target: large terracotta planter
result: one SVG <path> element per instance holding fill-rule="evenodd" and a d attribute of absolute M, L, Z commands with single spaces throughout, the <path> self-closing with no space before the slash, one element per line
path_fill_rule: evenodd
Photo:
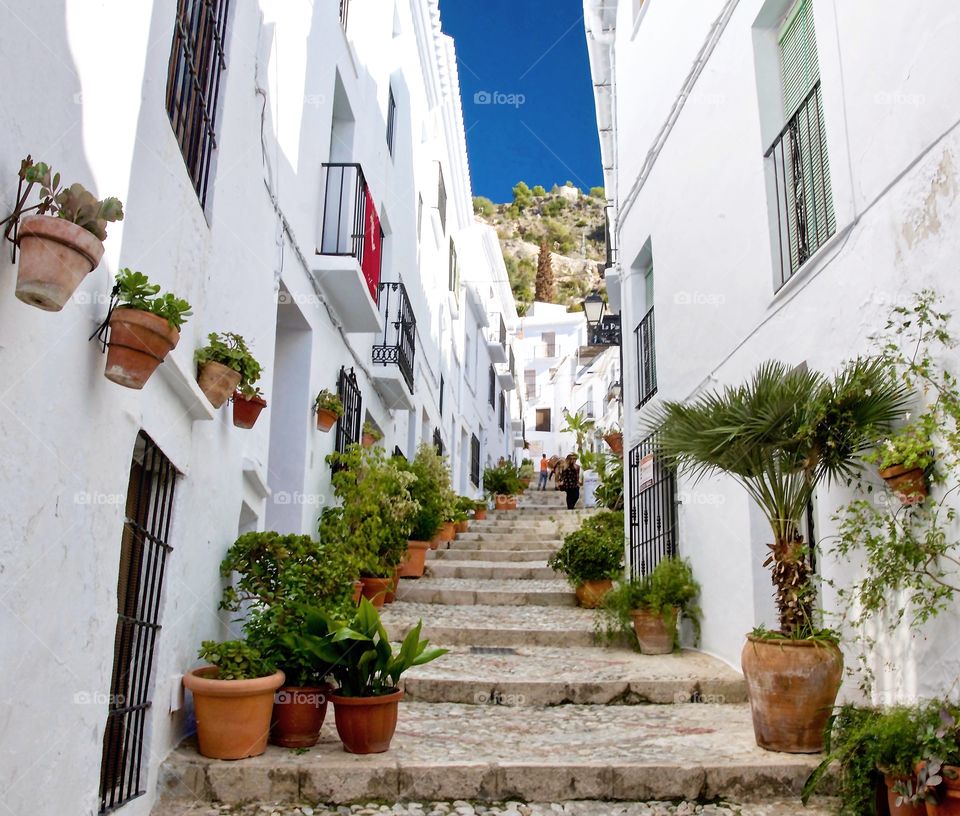
<path fill-rule="evenodd" d="M 366 577 L 362 577 L 362 595 L 366 598 L 373 604 L 375 608 L 380 609 L 384 604 L 385 600 L 392 578 Z"/>
<path fill-rule="evenodd" d="M 477 521 L 485 520 L 487 517 L 487 508 L 486 507 L 482 508 L 478 508 L 474 510 L 474 520 Z"/>
<path fill-rule="evenodd" d="M 924 470 L 920 468 L 907 469 L 900 465 L 896 465 L 880 470 L 879 474 L 884 479 L 888 486 L 900 499 L 904 505 L 921 503 L 928 496 L 928 488 Z"/>
<path fill-rule="evenodd" d="M 330 688 L 325 685 L 320 686 L 282 686 L 275 695 L 270 735 L 270 741 L 274 744 L 289 748 L 304 748 L 316 745 L 325 716 Z"/>
<path fill-rule="evenodd" d="M 338 415 L 333 411 L 325 409 L 317 409 L 316 416 L 317 427 L 320 431 L 327 432 L 335 425 L 338 418 Z"/>
<path fill-rule="evenodd" d="M 199 370 L 198 383 L 201 389 L 214 408 L 220 408 L 236 390 L 241 380 L 241 374 L 228 366 L 213 361 L 202 364 Z"/>
<path fill-rule="evenodd" d="M 673 653 L 674 648 L 678 613 L 678 609 L 672 609 L 665 613 L 643 609 L 631 610 L 634 631 L 642 653 L 649 655 L 657 655 Z"/>
<path fill-rule="evenodd" d="M 399 577 L 404 577 L 419 578 L 424 574 L 426 553 L 431 546 L 431 542 L 423 541 L 409 540 L 407 543 L 407 550 L 405 558 L 398 567 L 398 573 Z"/>
<path fill-rule="evenodd" d="M 388 750 L 397 726 L 398 704 L 404 693 L 398 690 L 388 695 L 373 697 L 342 697 L 332 693 L 330 698 L 334 705 L 336 727 L 346 752 L 358 754 L 382 753 Z"/>
<path fill-rule="evenodd" d="M 109 322 L 110 330 L 104 376 L 113 382 L 132 389 L 141 389 L 160 364 L 179 341 L 180 332 L 171 326 L 166 318 L 141 310 L 128 307 L 118 307 L 112 311 Z"/>
<path fill-rule="evenodd" d="M 469 521 L 463 520 L 456 523 L 456 533 L 458 534 L 467 533 L 469 530 Z"/>
<path fill-rule="evenodd" d="M 17 242 L 20 251 L 17 283 L 15 292 L 17 299 L 46 311 L 60 311 L 87 274 L 98 266 L 104 251 L 103 243 L 89 231 L 65 219 L 44 215 L 31 215 L 20 219 L 17 235 Z"/>
<path fill-rule="evenodd" d="M 452 522 L 443 522 L 436 536 L 441 543 L 444 542 L 451 541 L 455 538 L 456 532 L 456 525 Z"/>
<path fill-rule="evenodd" d="M 901 796 L 894 790 L 894 786 L 901 781 L 906 781 L 901 778 L 885 775 L 884 780 L 884 791 L 890 816 L 923 816 L 927 812 L 924 803 L 916 804 L 916 805 L 905 803 L 898 806 L 896 801 Z"/>
<path fill-rule="evenodd" d="M 575 592 L 579 605 L 584 608 L 592 609 L 598 607 L 604 597 L 612 588 L 613 583 L 612 580 L 590 580 L 581 584 L 576 587 Z"/>
<path fill-rule="evenodd" d="M 842 678 L 843 660 L 839 647 L 827 642 L 759 639 L 749 635 L 741 656 L 742 668 L 747 686 L 757 745 L 768 750 L 789 753 L 816 753 L 823 750 L 823 734 L 826 723 L 835 704 Z"/>
<path fill-rule="evenodd" d="M 508 510 L 517 510 L 517 500 L 515 496 L 502 494 L 498 494 L 495 498 L 495 509 L 503 511 Z"/>
<path fill-rule="evenodd" d="M 202 755 L 216 759 L 239 759 L 260 755 L 266 750 L 274 701 L 274 692 L 283 684 L 284 674 L 280 670 L 270 676 L 248 680 L 216 680 L 217 669 L 213 665 L 189 671 L 183 678 L 183 685 L 193 693 L 199 750 Z"/>
<path fill-rule="evenodd" d="M 244 429 L 252 429 L 263 409 L 267 406 L 267 402 L 260 397 L 255 395 L 249 399 L 245 397 L 239 392 L 235 392 L 233 399 L 233 424 L 237 427 Z"/>
<path fill-rule="evenodd" d="M 926 810 L 927 816 L 960 816 L 960 767 L 945 765 L 942 770 L 943 780 L 937 791 L 937 801 L 933 803 L 926 803 Z"/>

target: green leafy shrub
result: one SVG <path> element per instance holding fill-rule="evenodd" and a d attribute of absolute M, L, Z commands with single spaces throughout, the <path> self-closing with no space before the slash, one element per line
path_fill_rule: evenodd
<path fill-rule="evenodd" d="M 603 186 L 597 186 L 595 187 L 591 187 L 589 191 L 589 195 L 591 198 L 604 199 L 606 198 L 605 189 Z"/>
<path fill-rule="evenodd" d="M 436 535 L 441 525 L 446 519 L 453 495 L 450 489 L 450 476 L 444 460 L 432 445 L 421 443 L 412 463 L 399 462 L 400 466 L 406 469 L 417 478 L 409 486 L 410 496 L 419 506 L 413 518 L 410 539 L 421 541 L 429 541 Z"/>
<path fill-rule="evenodd" d="M 473 201 L 473 205 L 474 213 L 487 218 L 492 217 L 496 212 L 496 206 L 489 198 L 482 196 L 474 196 Z"/>
<path fill-rule="evenodd" d="M 538 184 L 533 187 L 531 191 L 533 196 L 542 198 L 546 196 L 547 192 L 543 186 Z"/>
<path fill-rule="evenodd" d="M 576 587 L 588 581 L 614 579 L 622 576 L 624 553 L 624 513 L 606 511 L 587 518 L 578 530 L 566 536 L 563 545 L 548 561 L 548 567 L 564 574 L 571 585 Z"/>
<path fill-rule="evenodd" d="M 258 650 L 244 640 L 238 640 L 218 642 L 210 640 L 202 642 L 198 655 L 199 659 L 207 661 L 218 669 L 216 679 L 225 680 L 245 680 L 269 676 L 275 672 L 275 668 L 262 656 Z"/>
<path fill-rule="evenodd" d="M 522 482 L 517 468 L 508 462 L 485 468 L 483 475 L 483 485 L 485 493 L 490 496 L 502 495 L 513 496 L 521 492 L 522 488 Z"/>
<path fill-rule="evenodd" d="M 150 283 L 146 275 L 128 268 L 122 268 L 116 276 L 117 295 L 120 303 L 135 309 L 154 314 L 167 320 L 170 327 L 179 330 L 192 314 L 190 303 L 170 293 L 160 294 L 160 285 Z"/>

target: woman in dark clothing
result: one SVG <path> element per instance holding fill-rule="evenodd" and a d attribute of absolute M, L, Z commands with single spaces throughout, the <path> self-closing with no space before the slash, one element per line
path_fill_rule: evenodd
<path fill-rule="evenodd" d="M 566 458 L 560 469 L 557 482 L 560 489 L 564 490 L 566 495 L 567 509 L 574 510 L 580 497 L 581 475 L 581 470 L 577 462 L 577 454 L 571 453 Z"/>

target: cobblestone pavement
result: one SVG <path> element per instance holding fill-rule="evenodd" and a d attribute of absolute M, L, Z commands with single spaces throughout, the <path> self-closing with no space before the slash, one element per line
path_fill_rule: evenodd
<path fill-rule="evenodd" d="M 438 604 L 414 603 L 399 601 L 384 608 L 383 619 L 386 624 L 399 624 L 414 625 L 420 620 L 424 620 L 424 627 L 449 627 L 467 630 L 484 628 L 557 631 L 574 629 L 592 633 L 594 629 L 595 612 L 577 607 L 557 607 L 545 612 L 542 607 L 514 606 L 469 605 L 451 606 Z"/>

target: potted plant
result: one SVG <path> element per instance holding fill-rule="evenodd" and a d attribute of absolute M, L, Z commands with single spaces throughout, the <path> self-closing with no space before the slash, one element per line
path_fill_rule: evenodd
<path fill-rule="evenodd" d="M 522 491 L 526 491 L 529 487 L 534 477 L 534 468 L 532 460 L 528 458 L 524 458 L 521 462 L 518 472 Z"/>
<path fill-rule="evenodd" d="M 960 816 L 960 707 L 946 702 L 934 700 L 921 710 L 920 721 L 923 726 L 923 758 L 917 765 L 917 788 L 907 800 L 914 804 L 923 802 L 928 816 Z M 900 787 L 901 792 L 908 794 L 910 788 Z"/>
<path fill-rule="evenodd" d="M 609 429 L 602 430 L 602 437 L 615 456 L 622 458 L 623 452 L 623 437 L 622 430 L 617 426 L 613 426 Z"/>
<path fill-rule="evenodd" d="M 7 239 L 15 229 L 20 256 L 15 294 L 21 301 L 48 311 L 60 311 L 87 274 L 98 266 L 104 251 L 103 242 L 106 238 L 106 223 L 123 220 L 122 203 L 114 197 L 98 200 L 80 184 L 75 183 L 67 187 L 61 186 L 60 175 L 43 162 L 34 163 L 29 155 L 21 164 L 19 194 L 12 213 L 3 220 Z M 26 202 L 39 184 L 39 203 L 27 207 Z"/>
<path fill-rule="evenodd" d="M 370 420 L 363 423 L 361 440 L 363 447 L 368 448 L 374 445 L 383 438 L 383 434 Z"/>
<path fill-rule="evenodd" d="M 766 749 L 794 753 L 815 753 L 823 749 L 823 731 L 840 687 L 843 662 L 836 636 L 818 628 L 815 610 L 816 593 L 810 581 L 810 565 L 801 530 L 802 519 L 815 490 L 822 482 L 850 478 L 860 469 L 860 458 L 903 414 L 911 393 L 893 378 L 883 360 L 857 358 L 832 378 L 804 368 L 771 361 L 762 365 L 748 383 L 699 397 L 690 403 L 665 402 L 655 410 L 651 432 L 657 432 L 664 460 L 694 478 L 727 473 L 749 493 L 768 520 L 773 538 L 766 564 L 771 568 L 780 623 L 776 633 L 760 629 L 749 635 L 741 657 L 758 745 Z"/>
<path fill-rule="evenodd" d="M 202 755 L 217 759 L 238 759 L 260 755 L 265 751 L 269 732 L 275 692 L 283 684 L 284 674 L 269 664 L 255 648 L 240 640 L 220 642 L 203 641 L 198 658 L 208 661 L 209 665 L 190 671 L 183 676 L 183 686 L 193 693 L 199 749 Z"/>
<path fill-rule="evenodd" d="M 551 569 L 563 573 L 575 591 L 579 604 L 586 608 L 596 608 L 606 593 L 612 589 L 613 579 L 622 575 L 624 552 L 624 521 L 622 512 L 603 511 L 583 521 L 579 529 L 565 537 L 563 545 L 547 562 Z"/>
<path fill-rule="evenodd" d="M 291 650 L 285 636 L 303 628 L 305 609 L 319 607 L 333 614 L 340 614 L 356 605 L 351 598 L 359 567 L 352 553 L 338 541 L 319 542 L 306 535 L 285 535 L 269 531 L 242 534 L 230 548 L 220 566 L 221 575 L 230 581 L 224 591 L 221 608 L 241 615 L 248 642 L 270 663 L 283 671 L 286 680 L 277 695 L 271 726 L 271 741 L 284 747 L 301 748 L 316 744 L 325 714 L 329 666 L 317 662 L 311 654 Z"/>
<path fill-rule="evenodd" d="M 888 487 L 899 497 L 902 504 L 907 505 L 921 503 L 928 495 L 927 476 L 934 464 L 933 445 L 930 430 L 922 423 L 914 423 L 884 441 L 873 451 L 864 456 L 865 461 L 875 464 Z"/>
<path fill-rule="evenodd" d="M 105 374 L 107 379 L 129 388 L 141 389 L 155 370 L 179 341 L 181 328 L 188 316 L 192 315 L 190 304 L 170 293 L 160 295 L 160 286 L 153 284 L 141 273 L 123 267 L 116 277 L 115 291 L 119 305 L 111 310 L 108 323 L 110 329 Z"/>
<path fill-rule="evenodd" d="M 340 397 L 327 389 L 323 389 L 318 393 L 314 403 L 314 408 L 316 415 L 317 428 L 324 432 L 328 432 L 343 414 L 344 410 Z"/>
<path fill-rule="evenodd" d="M 486 500 L 475 501 L 473 508 L 473 519 L 476 521 L 486 520 L 487 516 L 488 506 Z"/>
<path fill-rule="evenodd" d="M 213 332 L 208 335 L 208 344 L 197 350 L 195 356 L 198 369 L 198 384 L 214 408 L 220 408 L 224 403 L 237 389 L 253 385 L 259 380 L 262 370 L 260 365 L 250 352 L 243 337 L 232 332 L 220 333 Z"/>
<path fill-rule="evenodd" d="M 650 574 L 622 582 L 605 596 L 601 604 L 601 620 L 608 637 L 620 634 L 631 638 L 643 654 L 667 654 L 680 647 L 678 624 L 681 618 L 689 620 L 693 628 L 695 643 L 699 641 L 701 612 L 696 602 L 701 588 L 694 578 L 688 561 L 669 557 L 663 559 Z"/>
<path fill-rule="evenodd" d="M 409 631 L 398 649 L 394 649 L 373 605 L 364 598 L 351 621 L 337 621 L 321 613 L 308 614 L 304 634 L 291 636 L 303 647 L 331 665 L 337 688 L 331 696 L 334 706 L 336 726 L 345 751 L 357 754 L 379 753 L 388 750 L 396 728 L 399 702 L 403 695 L 398 686 L 401 675 L 411 667 L 425 664 L 446 653 L 445 649 L 429 648 L 429 641 L 420 639 L 422 622 Z"/>
<path fill-rule="evenodd" d="M 237 427 L 244 429 L 252 429 L 262 411 L 267 405 L 260 388 L 249 383 L 245 383 L 233 394 L 233 424 Z"/>
<path fill-rule="evenodd" d="M 426 550 L 437 546 L 435 540 L 442 527 L 446 491 L 448 487 L 449 475 L 440 456 L 432 446 L 426 443 L 421 443 L 412 462 L 397 459 L 397 465 L 410 473 L 414 478 L 409 487 L 410 498 L 417 503 L 417 509 L 412 518 L 412 526 L 407 544 L 407 552 L 399 570 L 400 577 L 420 577 L 424 573 Z"/>
<path fill-rule="evenodd" d="M 465 533 L 469 531 L 469 522 L 470 514 L 475 508 L 475 502 L 471 499 L 466 497 L 458 496 L 455 500 L 455 509 L 454 520 L 457 534 Z"/>
<path fill-rule="evenodd" d="M 495 466 L 485 468 L 483 476 L 483 485 L 485 493 L 494 498 L 495 510 L 515 510 L 517 506 L 516 496 L 521 490 L 521 483 L 517 469 L 510 462 L 503 462 Z"/>

